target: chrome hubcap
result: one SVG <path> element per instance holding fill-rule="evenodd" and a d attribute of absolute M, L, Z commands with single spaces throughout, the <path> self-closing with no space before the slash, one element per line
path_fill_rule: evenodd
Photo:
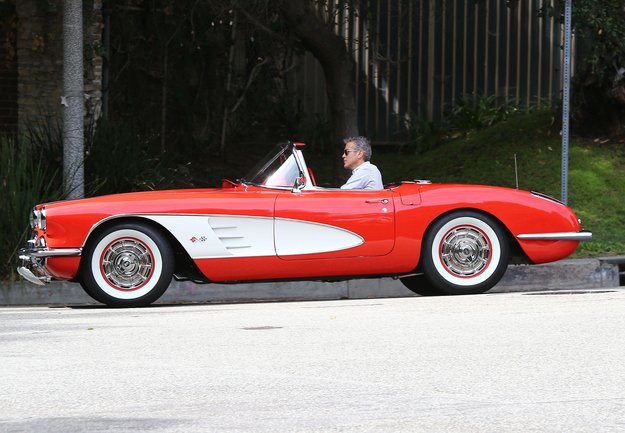
<path fill-rule="evenodd" d="M 104 277 L 113 285 L 125 290 L 129 290 L 137 288 L 141 286 L 150 278 L 153 267 L 153 258 L 149 249 L 142 243 L 133 239 L 119 239 L 111 244 L 105 251 L 102 257 L 102 269 Z"/>
<path fill-rule="evenodd" d="M 441 250 L 441 258 L 443 263 L 450 272 L 462 277 L 468 277 L 476 275 L 483 271 L 488 264 L 491 256 L 491 246 L 487 237 L 480 231 L 473 227 L 467 226 L 453 228 L 443 239 Z"/>

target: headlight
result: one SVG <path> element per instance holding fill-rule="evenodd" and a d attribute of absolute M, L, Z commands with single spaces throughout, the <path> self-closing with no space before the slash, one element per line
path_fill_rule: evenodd
<path fill-rule="evenodd" d="M 47 222 L 46 214 L 46 210 L 45 206 L 42 206 L 40 213 L 40 228 L 44 231 L 46 230 Z"/>
<path fill-rule="evenodd" d="M 30 215 L 30 225 L 33 230 L 38 228 L 45 231 L 46 227 L 46 213 L 45 206 L 42 206 L 40 209 L 34 208 Z"/>

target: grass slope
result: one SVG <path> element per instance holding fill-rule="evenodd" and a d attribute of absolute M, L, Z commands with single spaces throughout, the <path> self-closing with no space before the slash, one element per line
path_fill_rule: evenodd
<path fill-rule="evenodd" d="M 373 159 L 383 172 L 385 182 L 404 179 L 429 179 L 435 182 L 456 182 L 515 187 L 515 154 L 518 166 L 520 189 L 539 191 L 557 198 L 561 198 L 561 168 L 562 156 L 561 137 L 550 129 L 552 113 L 538 112 L 524 115 L 518 115 L 493 127 L 472 133 L 468 136 L 447 141 L 430 151 L 420 155 L 376 152 Z M 582 220 L 584 227 L 593 231 L 594 238 L 593 242 L 581 244 L 577 256 L 625 254 L 625 145 L 623 141 L 596 139 L 573 138 L 570 145 L 569 168 L 568 204 Z"/>

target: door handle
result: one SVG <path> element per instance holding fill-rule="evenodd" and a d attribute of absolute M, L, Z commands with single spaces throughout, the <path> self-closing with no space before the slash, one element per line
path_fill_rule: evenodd
<path fill-rule="evenodd" d="M 389 200 L 385 198 L 381 199 L 369 199 L 364 202 L 368 203 L 377 203 L 388 204 Z"/>

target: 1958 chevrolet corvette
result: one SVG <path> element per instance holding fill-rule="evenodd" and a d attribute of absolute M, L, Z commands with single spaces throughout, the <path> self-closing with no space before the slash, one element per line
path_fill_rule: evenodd
<path fill-rule="evenodd" d="M 202 283 L 285 280 L 330 280 L 384 276 L 398 277 L 410 290 L 423 295 L 472 294 L 485 292 L 499 281 L 511 261 L 537 264 L 558 260 L 571 254 L 582 240 L 591 240 L 592 234 L 580 228 L 580 221 L 568 207 L 554 199 L 538 193 L 498 187 L 431 183 L 425 180 L 391 184 L 379 191 L 345 190 L 318 187 L 303 155 L 303 143 L 281 143 L 244 178 L 233 182 L 224 180 L 221 188 L 156 191 L 119 194 L 36 205 L 31 215 L 32 237 L 20 254 L 19 274 L 36 285 L 55 280 L 78 281 L 92 298 L 110 306 L 129 307 L 150 305 L 164 293 L 173 277 Z"/>

